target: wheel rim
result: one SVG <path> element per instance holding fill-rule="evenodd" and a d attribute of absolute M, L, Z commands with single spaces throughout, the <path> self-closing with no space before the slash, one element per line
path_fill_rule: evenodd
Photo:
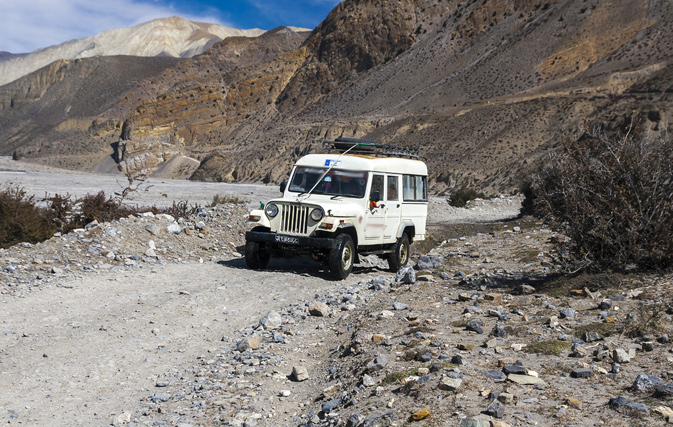
<path fill-rule="evenodd" d="M 403 243 L 400 247 L 399 259 L 401 264 L 405 264 L 407 262 L 408 252 L 408 245 L 404 244 Z"/>
<path fill-rule="evenodd" d="M 352 262 L 352 249 L 350 245 L 345 245 L 342 252 L 341 261 L 342 266 L 344 270 L 348 270 L 351 266 Z"/>

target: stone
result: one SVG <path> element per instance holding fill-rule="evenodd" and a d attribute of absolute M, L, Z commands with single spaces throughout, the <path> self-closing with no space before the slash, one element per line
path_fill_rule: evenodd
<path fill-rule="evenodd" d="M 580 410 L 583 408 L 583 403 L 579 400 L 575 398 L 568 398 L 566 401 L 566 403 L 569 407 Z"/>
<path fill-rule="evenodd" d="M 491 420 L 490 427 L 510 427 L 510 425 L 502 421 Z"/>
<path fill-rule="evenodd" d="M 616 409 L 629 403 L 628 399 L 622 396 L 618 396 L 620 397 L 616 397 L 610 398 L 608 404 L 612 409 Z"/>
<path fill-rule="evenodd" d="M 574 309 L 570 308 L 565 308 L 559 311 L 559 313 L 561 318 L 566 319 L 574 319 L 576 316 L 576 312 Z"/>
<path fill-rule="evenodd" d="M 470 343 L 458 343 L 457 346 L 458 349 L 466 351 L 470 351 L 474 349 L 474 344 Z"/>
<path fill-rule="evenodd" d="M 465 418 L 461 420 L 460 427 L 491 427 L 491 423 L 490 421 L 474 418 Z"/>
<path fill-rule="evenodd" d="M 291 376 L 297 381 L 301 382 L 309 379 L 309 376 L 307 368 L 303 366 L 294 366 L 292 372 Z"/>
<path fill-rule="evenodd" d="M 521 295 L 530 295 L 535 293 L 537 291 L 536 290 L 533 286 L 527 285 L 520 285 L 518 288 L 518 293 Z"/>
<path fill-rule="evenodd" d="M 276 329 L 282 325 L 282 318 L 280 314 L 274 311 L 270 311 L 259 321 L 259 325 L 263 326 L 266 330 Z"/>
<path fill-rule="evenodd" d="M 238 342 L 237 347 L 236 347 L 238 351 L 242 352 L 248 349 L 252 349 L 253 350 L 259 348 L 261 345 L 260 339 L 258 335 L 254 334 L 249 336 Z"/>
<path fill-rule="evenodd" d="M 643 350 L 649 352 L 654 350 L 655 343 L 651 341 L 645 341 L 647 342 L 642 342 L 641 345 Z"/>
<path fill-rule="evenodd" d="M 418 270 L 433 270 L 442 265 L 442 262 L 440 257 L 432 255 L 421 255 L 418 259 L 415 268 Z"/>
<path fill-rule="evenodd" d="M 409 305 L 404 303 L 398 302 L 394 302 L 393 304 L 393 308 L 398 311 L 405 310 L 409 308 Z"/>
<path fill-rule="evenodd" d="M 551 316 L 546 320 L 545 324 L 549 325 L 551 327 L 555 327 L 559 325 L 559 320 L 557 316 Z"/>
<path fill-rule="evenodd" d="M 397 271 L 395 281 L 405 284 L 412 284 L 416 282 L 416 276 L 413 267 L 407 265 L 403 266 Z"/>
<path fill-rule="evenodd" d="M 288 397 L 292 395 L 291 390 L 281 390 L 279 393 L 280 396 L 283 397 Z"/>
<path fill-rule="evenodd" d="M 369 387 L 373 386 L 377 384 L 376 380 L 370 376 L 366 374 L 363 375 L 362 383 L 365 387 Z"/>
<path fill-rule="evenodd" d="M 488 301 L 499 302 L 502 300 L 502 294 L 498 293 L 488 293 L 484 295 L 484 300 Z"/>
<path fill-rule="evenodd" d="M 484 326 L 484 324 L 483 320 L 479 319 L 473 319 L 468 322 L 466 326 L 466 329 L 472 331 L 482 334 L 483 332 L 482 326 Z"/>
<path fill-rule="evenodd" d="M 497 342 L 496 338 L 493 338 L 489 340 L 483 345 L 487 348 L 493 348 L 497 346 Z"/>
<path fill-rule="evenodd" d="M 180 234 L 183 230 L 183 229 L 180 225 L 176 223 L 172 223 L 167 226 L 167 231 L 173 234 Z"/>
<path fill-rule="evenodd" d="M 655 392 L 655 396 L 661 398 L 668 398 L 666 399 L 673 397 L 673 383 L 669 383 L 665 384 L 661 384 L 656 387 Z"/>
<path fill-rule="evenodd" d="M 653 411 L 659 414 L 669 423 L 673 423 L 673 409 L 670 408 L 665 406 L 660 406 L 656 408 Z"/>
<path fill-rule="evenodd" d="M 472 293 L 467 292 L 463 292 L 458 295 L 458 300 L 461 301 L 471 301 L 472 299 Z"/>
<path fill-rule="evenodd" d="M 391 318 L 395 316 L 396 315 L 392 312 L 388 310 L 382 310 L 382 311 L 378 316 L 379 319 Z"/>
<path fill-rule="evenodd" d="M 506 380 L 507 379 L 507 375 L 505 375 L 502 371 L 498 370 L 490 370 L 483 373 L 481 374 L 486 377 L 494 380 L 497 382 L 501 382 Z"/>
<path fill-rule="evenodd" d="M 573 378 L 589 378 L 593 376 L 594 374 L 593 370 L 586 368 L 582 368 L 578 369 L 574 369 L 570 372 L 570 376 Z"/>
<path fill-rule="evenodd" d="M 603 338 L 598 332 L 584 332 L 582 336 L 583 340 L 588 343 L 600 340 L 604 339 Z"/>
<path fill-rule="evenodd" d="M 646 391 L 654 389 L 657 385 L 663 384 L 663 380 L 659 377 L 653 375 L 647 374 L 639 374 L 634 381 L 632 388 L 636 391 Z"/>
<path fill-rule="evenodd" d="M 629 355 L 625 350 L 621 349 L 615 349 L 612 354 L 612 359 L 613 357 L 614 362 L 621 364 L 630 362 L 630 358 L 631 359 Z"/>
<path fill-rule="evenodd" d="M 507 376 L 508 380 L 521 385 L 546 385 L 545 381 L 539 378 L 528 375 L 511 374 Z"/>
<path fill-rule="evenodd" d="M 388 363 L 388 358 L 386 355 L 382 354 L 378 354 L 376 357 L 367 364 L 367 368 L 370 372 L 374 372 L 383 369 Z"/>
<path fill-rule="evenodd" d="M 329 316 L 330 312 L 330 310 L 326 303 L 315 301 L 309 307 L 309 312 L 312 316 L 325 317 Z"/>
<path fill-rule="evenodd" d="M 338 383 L 330 386 L 325 389 L 323 389 L 322 394 L 325 399 L 330 399 L 335 396 L 341 391 L 341 385 L 342 384 Z"/>
<path fill-rule="evenodd" d="M 508 404 L 512 403 L 514 399 L 514 395 L 510 393 L 504 392 L 503 392 L 499 394 L 497 398 L 500 402 L 504 404 Z"/>
<path fill-rule="evenodd" d="M 431 413 L 429 409 L 428 408 L 424 408 L 412 414 L 411 418 L 415 421 L 419 421 L 424 419 L 428 417 Z"/>
<path fill-rule="evenodd" d="M 528 375 L 526 368 L 525 369 L 522 365 L 514 364 L 507 364 L 509 365 L 505 365 L 502 369 L 503 373 L 507 375 L 513 374 L 522 375 Z"/>
<path fill-rule="evenodd" d="M 503 404 L 499 401 L 496 399 L 489 403 L 486 409 L 485 413 L 489 415 L 497 418 L 501 418 L 504 416 L 505 408 Z"/>
<path fill-rule="evenodd" d="M 612 305 L 612 302 L 609 300 L 602 300 L 598 307 L 602 310 L 607 310 L 611 309 Z"/>
<path fill-rule="evenodd" d="M 641 403 L 634 402 L 630 402 L 625 405 L 626 410 L 634 414 L 643 413 L 647 414 L 649 412 L 646 405 Z"/>
<path fill-rule="evenodd" d="M 378 344 L 384 341 L 385 341 L 386 337 L 385 335 L 381 334 L 373 334 L 372 337 L 372 342 Z"/>
<path fill-rule="evenodd" d="M 333 399 L 323 403 L 322 408 L 323 413 L 328 413 L 332 411 L 342 404 L 342 399 L 338 398 L 337 399 Z"/>
<path fill-rule="evenodd" d="M 149 248 L 145 251 L 144 255 L 148 257 L 155 258 L 158 256 L 153 248 Z"/>
<path fill-rule="evenodd" d="M 440 381 L 438 388 L 442 390 L 451 391 L 456 391 L 462 384 L 462 379 L 458 378 L 452 378 L 447 376 L 443 376 Z"/>

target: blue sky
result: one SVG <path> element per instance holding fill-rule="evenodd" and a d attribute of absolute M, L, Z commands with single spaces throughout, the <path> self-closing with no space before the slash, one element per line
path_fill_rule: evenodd
<path fill-rule="evenodd" d="M 159 17 L 181 16 L 191 20 L 215 23 L 230 27 L 243 29 L 254 28 L 270 29 L 283 25 L 311 28 L 316 27 L 341 0 L 156 0 L 0 0 L 0 51 L 23 53 L 71 40 L 92 36 L 109 29 L 133 26 Z"/>

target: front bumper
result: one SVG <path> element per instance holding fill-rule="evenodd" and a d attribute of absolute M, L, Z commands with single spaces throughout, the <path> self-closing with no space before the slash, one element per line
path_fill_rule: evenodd
<path fill-rule="evenodd" d="M 246 231 L 246 241 L 262 243 L 269 243 L 289 247 L 295 247 L 298 249 L 305 248 L 326 249 L 330 250 L 334 248 L 335 243 L 335 239 L 329 238 L 324 238 L 290 235 L 268 232 L 250 231 Z"/>

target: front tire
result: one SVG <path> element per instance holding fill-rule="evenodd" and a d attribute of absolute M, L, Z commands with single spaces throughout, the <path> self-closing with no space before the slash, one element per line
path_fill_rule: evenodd
<path fill-rule="evenodd" d="M 270 260 L 271 256 L 270 252 L 266 249 L 265 244 L 261 244 L 258 242 L 254 242 L 246 241 L 245 250 L 245 260 L 249 269 L 258 270 L 266 268 Z"/>
<path fill-rule="evenodd" d="M 388 254 L 388 259 L 389 267 L 392 272 L 397 272 L 399 268 L 407 264 L 409 258 L 410 250 L 410 246 L 409 239 L 407 234 L 403 234 L 401 238 L 398 239 L 393 249 L 392 253 Z"/>
<path fill-rule="evenodd" d="M 329 261 L 330 273 L 336 278 L 340 280 L 345 279 L 351 273 L 353 266 L 353 262 L 355 258 L 355 249 L 353 241 L 350 235 L 346 234 L 341 234 L 336 239 L 336 243 L 329 255 Z"/>

